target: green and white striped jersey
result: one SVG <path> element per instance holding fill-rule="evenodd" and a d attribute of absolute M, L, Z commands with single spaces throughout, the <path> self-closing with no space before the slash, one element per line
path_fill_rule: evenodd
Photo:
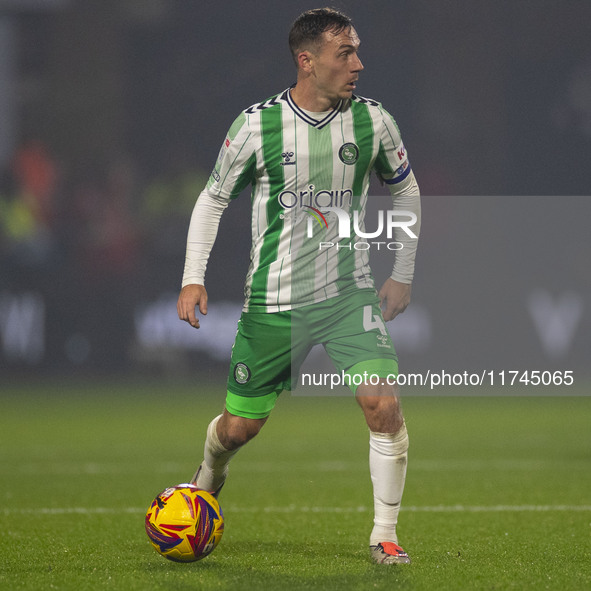
<path fill-rule="evenodd" d="M 358 212 L 357 227 L 362 228 L 372 169 L 388 183 L 393 194 L 410 172 L 410 165 L 395 120 L 375 101 L 355 96 L 350 100 L 343 100 L 331 111 L 319 114 L 305 112 L 293 102 L 289 89 L 242 112 L 231 126 L 205 190 L 216 201 L 227 203 L 237 197 L 250 183 L 252 208 L 252 242 L 250 264 L 245 287 L 245 310 L 252 312 L 277 312 L 325 300 L 350 290 L 374 287 L 367 250 L 354 248 L 357 237 L 353 229 L 353 213 Z M 350 238 L 343 238 L 339 232 L 338 215 L 329 208 L 339 208 L 350 216 Z M 321 244 L 338 244 L 338 248 L 322 248 Z"/>

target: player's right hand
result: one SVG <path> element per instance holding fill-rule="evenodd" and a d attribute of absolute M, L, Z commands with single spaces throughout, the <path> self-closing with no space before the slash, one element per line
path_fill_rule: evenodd
<path fill-rule="evenodd" d="M 207 302 L 208 298 L 206 289 L 203 285 L 195 284 L 190 284 L 183 287 L 180 293 L 177 303 L 177 312 L 180 319 L 185 321 L 195 328 L 199 328 L 200 326 L 198 317 L 196 315 L 196 308 L 198 305 L 200 314 L 207 315 Z"/>

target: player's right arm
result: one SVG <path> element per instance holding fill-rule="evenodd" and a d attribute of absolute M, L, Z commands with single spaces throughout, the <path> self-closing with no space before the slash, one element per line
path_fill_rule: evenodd
<path fill-rule="evenodd" d="M 180 319 L 199 329 L 199 320 L 196 314 L 197 306 L 201 314 L 207 314 L 207 294 L 204 281 L 207 263 L 216 238 L 221 217 L 230 201 L 238 196 L 243 189 L 253 180 L 256 160 L 249 130 L 246 116 L 243 112 L 236 120 L 230 129 L 221 148 L 217 161 L 206 187 L 201 193 L 194 207 L 189 227 L 182 287 L 177 304 L 177 311 Z"/>
<path fill-rule="evenodd" d="M 207 292 L 204 285 L 205 272 L 208 260 L 216 238 L 221 217 L 228 203 L 209 194 L 205 188 L 200 195 L 194 207 L 188 232 L 186 253 L 182 287 L 177 304 L 178 317 L 199 329 L 199 320 L 196 314 L 196 308 L 199 307 L 199 312 L 205 315 L 207 311 Z"/>
<path fill-rule="evenodd" d="M 177 312 L 180 319 L 185 321 L 195 328 L 200 328 L 199 319 L 196 314 L 196 309 L 198 306 L 200 314 L 207 315 L 207 292 L 204 285 L 194 284 L 189 284 L 182 287 L 177 303 Z"/>

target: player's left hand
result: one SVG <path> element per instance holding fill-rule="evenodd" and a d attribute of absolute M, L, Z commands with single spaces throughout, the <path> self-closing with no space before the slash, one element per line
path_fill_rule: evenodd
<path fill-rule="evenodd" d="M 382 309 L 382 313 L 385 321 L 390 321 L 405 310 L 409 304 L 411 299 L 411 284 L 405 284 L 388 278 L 380 290 L 378 295 Z"/>

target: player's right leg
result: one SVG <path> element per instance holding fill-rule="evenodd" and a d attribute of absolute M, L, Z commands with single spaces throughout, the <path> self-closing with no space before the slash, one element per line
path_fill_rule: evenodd
<path fill-rule="evenodd" d="M 221 416 L 217 417 L 217 435 L 219 443 L 226 449 L 231 451 L 240 448 L 257 435 L 267 420 L 269 416 L 254 419 L 236 415 L 229 413 L 226 408 Z"/>
<path fill-rule="evenodd" d="M 217 497 L 226 479 L 230 461 L 237 451 L 258 433 L 268 418 L 254 419 L 233 415 L 224 409 L 223 414 L 214 418 L 208 426 L 204 449 L 204 459 L 191 481 L 195 485 L 210 492 Z"/>
<path fill-rule="evenodd" d="M 272 314 L 242 313 L 234 345 L 227 387 L 226 408 L 223 413 L 214 419 L 208 427 L 204 450 L 204 459 L 191 481 L 198 487 L 209 491 L 217 496 L 226 479 L 230 461 L 239 449 L 258 434 L 270 414 L 281 391 L 290 387 L 291 363 L 291 318 L 289 312 Z"/>

